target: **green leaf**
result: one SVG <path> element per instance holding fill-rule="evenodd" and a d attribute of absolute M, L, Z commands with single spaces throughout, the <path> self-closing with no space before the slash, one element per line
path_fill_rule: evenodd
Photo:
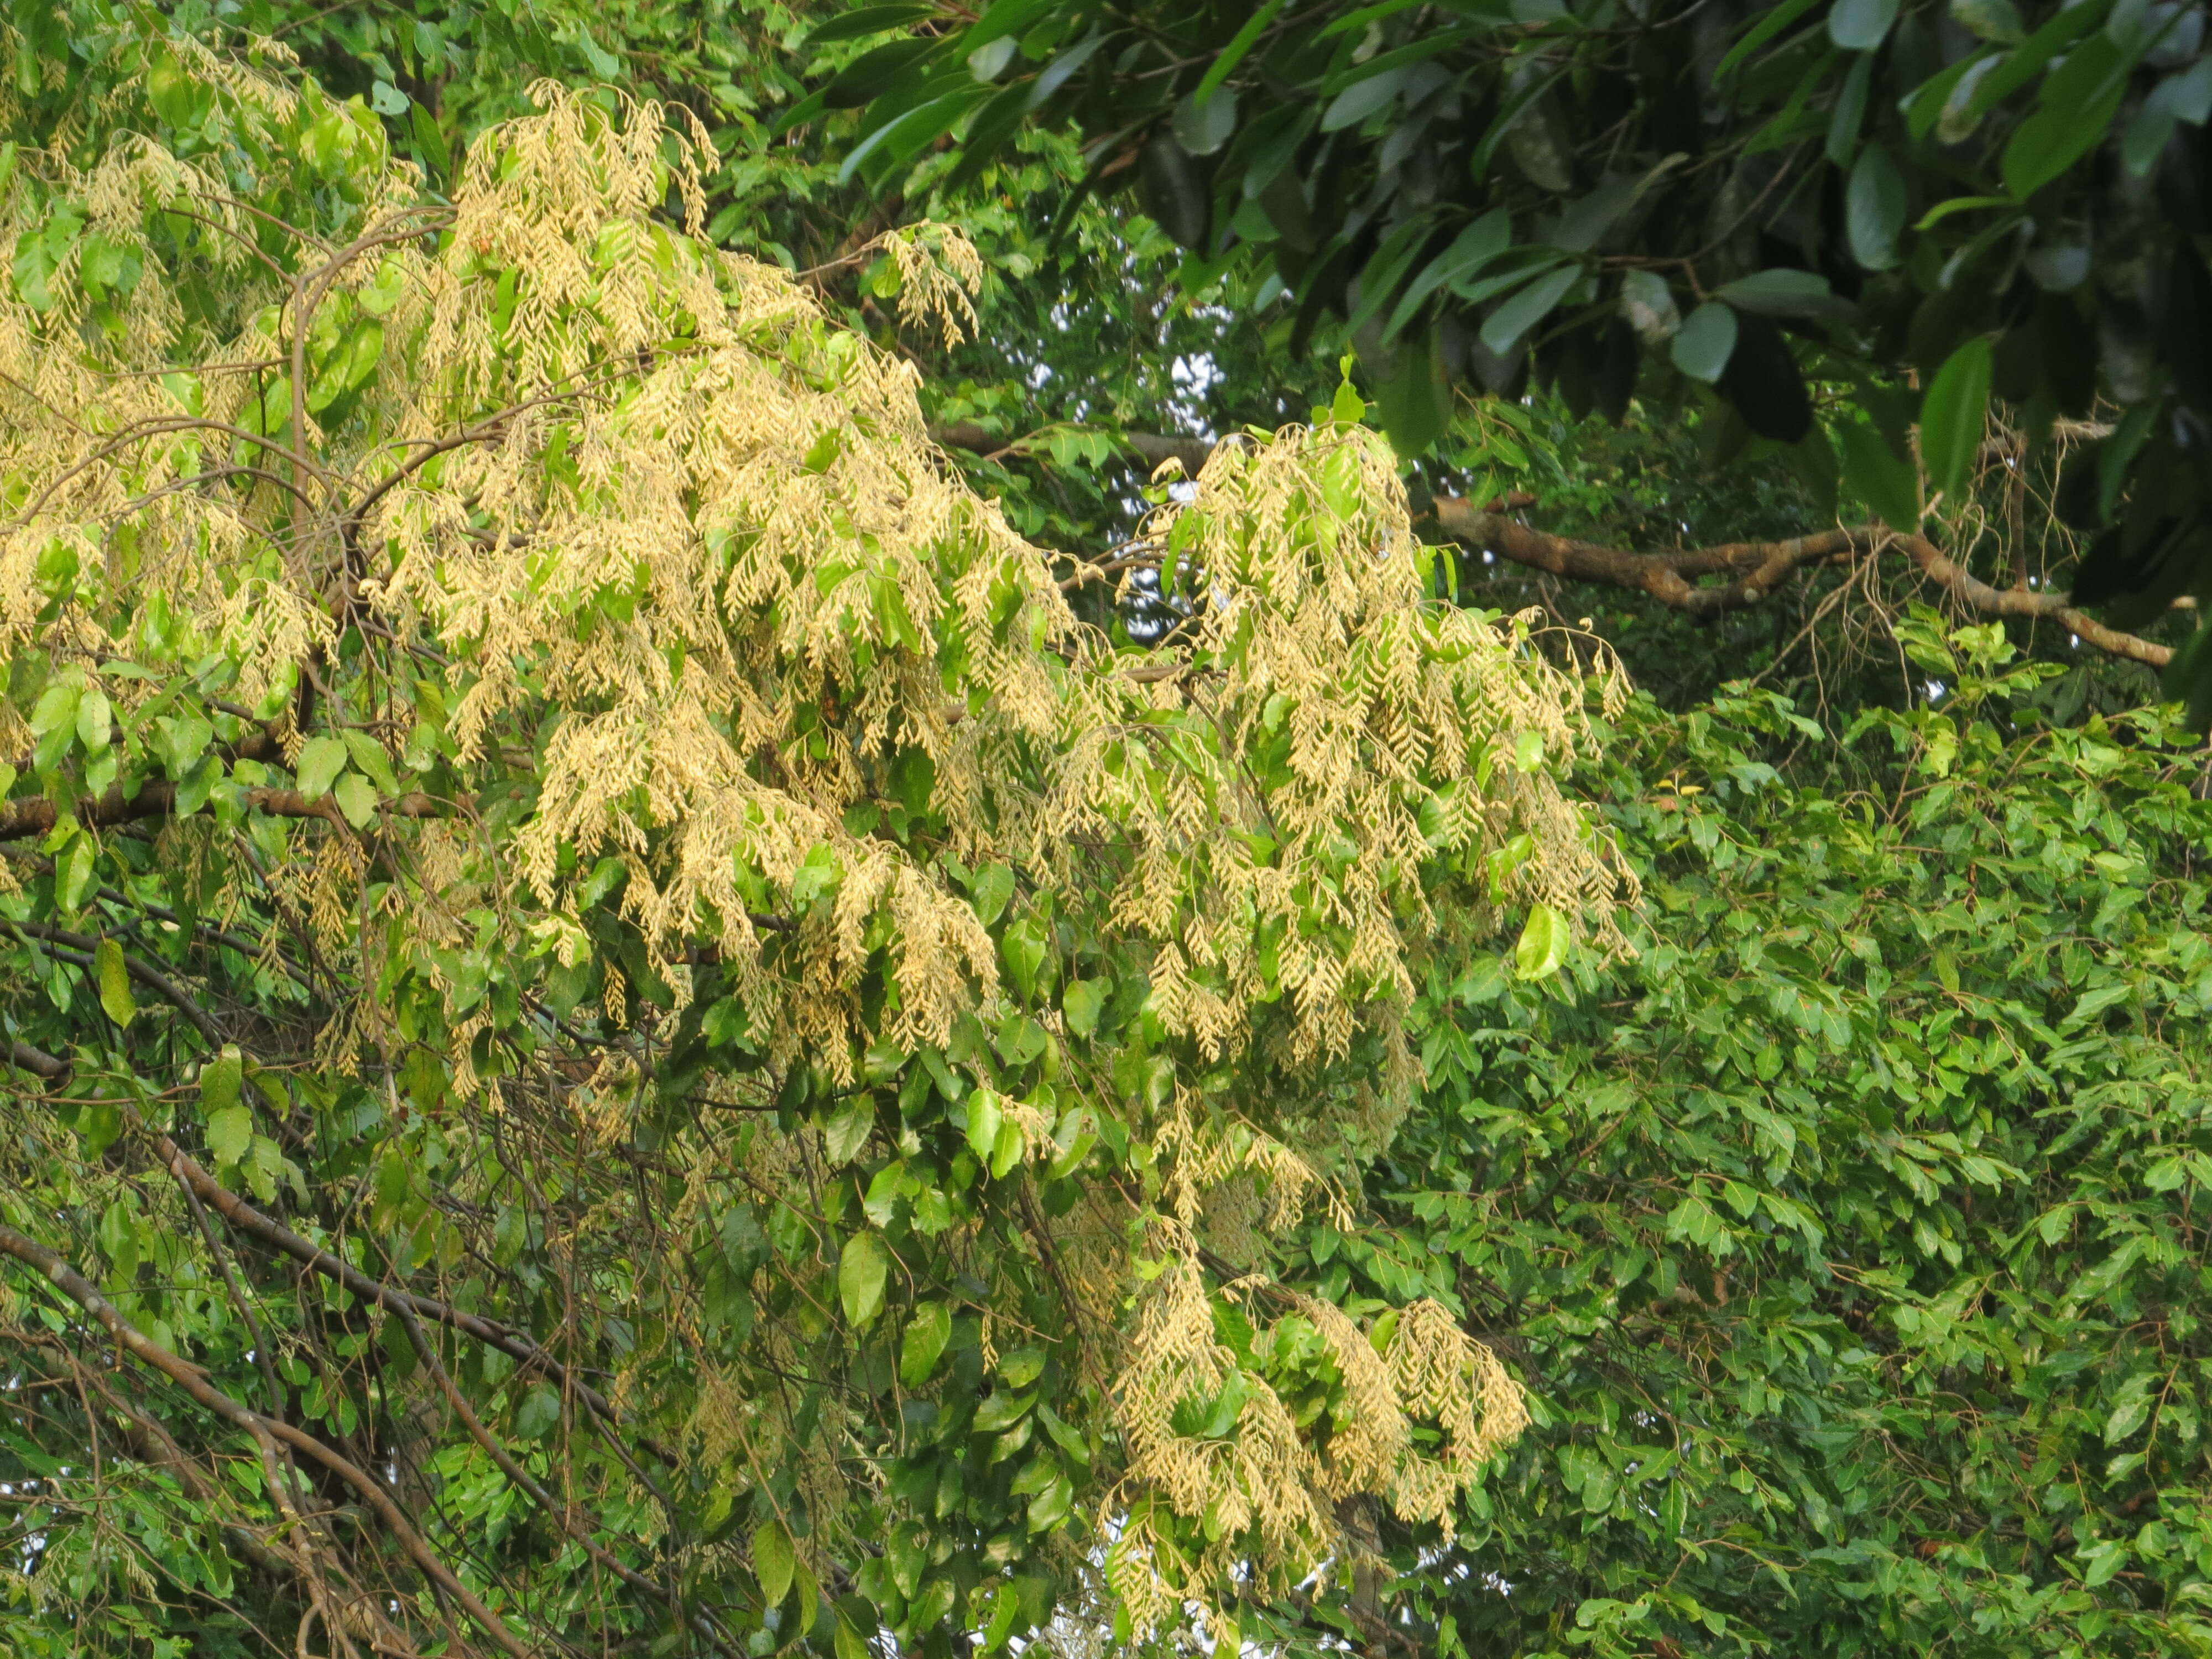
<path fill-rule="evenodd" d="M 871 1322 L 881 1310 L 888 1272 L 888 1257 L 884 1247 L 875 1233 L 861 1232 L 848 1239 L 839 1263 L 838 1283 L 841 1300 L 848 1322 L 857 1328 Z"/>
<path fill-rule="evenodd" d="M 1285 3 L 1286 0 L 1264 0 L 1262 3 L 1244 22 L 1216 58 L 1191 95 L 1192 100 L 1203 106 L 1249 51 Z"/>
<path fill-rule="evenodd" d="M 205 1139 L 208 1150 L 215 1156 L 219 1168 L 234 1167 L 243 1159 L 253 1139 L 253 1123 L 249 1108 L 234 1103 L 208 1113 L 205 1124 Z"/>
<path fill-rule="evenodd" d="M 1352 82 L 1335 96 L 1322 114 L 1319 129 L 1325 133 L 1355 125 L 1390 104 L 1412 75 L 1413 65 L 1402 64 Z"/>
<path fill-rule="evenodd" d="M 313 801 L 328 793 L 348 759 L 348 749 L 340 739 L 325 734 L 309 739 L 303 744 L 295 765 L 295 777 L 299 792 Z"/>
<path fill-rule="evenodd" d="M 109 699 L 98 688 L 88 688 L 78 700 L 76 728 L 79 740 L 88 754 L 97 754 L 109 746 L 112 728 L 112 713 Z"/>
<path fill-rule="evenodd" d="M 1714 291 L 1715 297 L 1736 309 L 1766 315 L 1793 317 L 1817 317 L 1845 308 L 1832 292 L 1826 278 L 1814 272 L 1789 268 L 1770 268 L 1725 284 Z"/>
<path fill-rule="evenodd" d="M 966 1135 L 968 1145 L 979 1160 L 987 1164 L 995 1151 L 1003 1115 L 996 1097 L 988 1090 L 978 1089 L 972 1093 L 968 1103 Z"/>
<path fill-rule="evenodd" d="M 1524 980 L 1542 979 L 1557 971 L 1565 962 L 1571 939 L 1566 921 L 1549 906 L 1540 903 L 1532 907 L 1515 950 L 1516 972 Z"/>
<path fill-rule="evenodd" d="M 374 817 L 378 798 L 374 786 L 358 773 L 349 770 L 337 780 L 334 792 L 336 800 L 347 820 L 357 830 L 365 829 Z"/>
<path fill-rule="evenodd" d="M 1712 73 L 1717 82 L 1739 63 L 1812 9 L 1818 0 L 1780 0 L 1780 3 L 1766 8 L 1741 40 L 1727 52 Z"/>
<path fill-rule="evenodd" d="M 100 939 L 95 952 L 100 1000 L 104 1010 L 118 1025 L 127 1028 L 137 1012 L 124 952 L 118 942 L 110 939 Z"/>
<path fill-rule="evenodd" d="M 1484 323 L 1480 336 L 1485 347 L 1497 356 L 1506 356 L 1527 333 L 1553 311 L 1583 274 L 1580 266 L 1571 264 L 1551 270 L 1502 303 Z"/>
<path fill-rule="evenodd" d="M 57 900 L 65 912 L 80 908 L 94 880 L 98 860 L 98 844 L 89 834 L 79 833 L 72 836 L 67 848 L 57 862 Z"/>
<path fill-rule="evenodd" d="M 1034 1534 L 1049 1529 L 1065 1520 L 1073 1505 L 1073 1486 L 1066 1474 L 1063 1473 L 1031 1501 L 1027 1512 L 1027 1522 L 1030 1531 Z"/>
<path fill-rule="evenodd" d="M 1692 311 L 1673 337 L 1669 352 L 1675 367 L 1689 377 L 1710 384 L 1720 380 L 1735 348 L 1739 334 L 1739 323 L 1734 309 L 1719 301 L 1707 301 Z"/>
<path fill-rule="evenodd" d="M 1020 1158 L 1026 1145 L 1025 1138 L 1018 1124 L 1010 1118 L 1001 1122 L 989 1162 L 990 1172 L 994 1179 L 1003 1179 Z"/>
<path fill-rule="evenodd" d="M 1883 43 L 1896 19 L 1899 8 L 1899 0 L 1835 0 L 1827 17 L 1829 36 L 1835 45 L 1844 51 L 1857 52 L 1871 52 Z"/>
<path fill-rule="evenodd" d="M 873 1093 L 864 1091 L 854 1095 L 822 1124 L 825 1155 L 832 1167 L 841 1168 L 851 1162 L 866 1141 L 875 1125 Z"/>
<path fill-rule="evenodd" d="M 34 706 L 30 719 L 31 730 L 34 735 L 42 738 L 52 732 L 63 730 L 74 732 L 76 725 L 78 703 L 82 693 L 82 686 L 71 683 L 49 684 Z"/>
<path fill-rule="evenodd" d="M 1870 143 L 1862 150 L 1850 173 L 1845 193 L 1846 234 L 1855 259 L 1864 269 L 1879 271 L 1889 269 L 1899 262 L 1897 239 L 1905 222 L 1909 206 L 1904 178 L 1894 159 L 1881 144 Z"/>
<path fill-rule="evenodd" d="M 770 1518 L 756 1528 L 750 1541 L 754 1573 L 761 1586 L 765 1607 L 780 1607 L 793 1582 L 796 1559 L 791 1540 L 781 1522 Z"/>
<path fill-rule="evenodd" d="M 1972 481 L 1978 453 L 1986 430 L 1993 354 L 1989 338 L 1978 336 L 1957 348 L 1937 372 L 1924 397 L 1920 422 L 1922 454 L 1932 489 L 1955 503 Z"/>
<path fill-rule="evenodd" d="M 1014 885 L 1013 873 L 1006 865 L 995 863 L 983 866 L 975 873 L 970 890 L 973 905 L 979 921 L 988 927 L 996 922 L 1011 898 Z"/>
<path fill-rule="evenodd" d="M 1172 125 L 1177 140 L 1190 155 L 1202 156 L 1215 154 L 1226 144 L 1236 131 L 1238 109 L 1237 96 L 1232 89 L 1222 88 L 1201 100 L 1194 94 L 1177 102 Z"/>
<path fill-rule="evenodd" d="M 1844 479 L 1856 494 L 1891 528 L 1907 534 L 1918 529 L 1921 515 L 1919 480 L 1911 461 L 1899 457 L 1872 424 L 1850 421 L 1838 425 L 1835 433 L 1841 453 Z"/>
<path fill-rule="evenodd" d="M 349 727 L 341 734 L 347 751 L 356 767 L 375 784 L 387 796 L 399 793 L 399 784 L 390 757 L 383 747 L 368 732 Z"/>
<path fill-rule="evenodd" d="M 1076 1036 L 1089 1037 L 1096 1029 L 1105 996 L 1105 981 L 1093 980 L 1072 980 L 1062 991 L 1061 1006 L 1066 1029 Z"/>
<path fill-rule="evenodd" d="M 243 1073 L 243 1057 L 235 1045 L 226 1045 L 220 1054 L 203 1065 L 198 1080 L 204 1109 L 211 1114 L 234 1105 L 240 1097 Z"/>
<path fill-rule="evenodd" d="M 869 35 L 924 21 L 936 14 L 933 5 L 908 3 L 866 6 L 830 18 L 816 27 L 806 37 L 805 44 L 810 47 L 864 38 Z"/>
<path fill-rule="evenodd" d="M 2040 106 L 2015 130 L 2004 151 L 2000 168 L 2007 188 L 2014 198 L 2023 199 L 2066 171 L 2106 137 L 2124 97 L 2136 58 L 2100 33 L 2080 45 L 2045 82 Z"/>
<path fill-rule="evenodd" d="M 449 147 L 435 118 L 427 105 L 416 102 L 410 113 L 410 127 L 418 155 L 434 177 L 445 178 L 451 174 L 452 164 Z"/>
<path fill-rule="evenodd" d="M 542 1439 L 557 1426 L 562 1419 L 562 1407 L 559 1394 L 550 1386 L 541 1383 L 530 1388 L 517 1410 L 512 1431 L 517 1438 L 529 1443 Z"/>
<path fill-rule="evenodd" d="M 951 1310 L 945 1303 L 933 1301 L 921 1303 L 915 1308 L 902 1336 L 898 1372 L 901 1383 L 910 1389 L 920 1387 L 931 1376 L 949 1340 L 951 1327 Z"/>
<path fill-rule="evenodd" d="M 874 1650 L 841 1607 L 834 1621 L 833 1646 L 835 1659 L 874 1659 Z"/>

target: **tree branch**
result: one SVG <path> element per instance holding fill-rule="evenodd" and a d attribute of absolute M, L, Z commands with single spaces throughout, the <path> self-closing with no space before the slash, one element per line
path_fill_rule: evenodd
<path fill-rule="evenodd" d="M 126 797 L 121 785 L 113 786 L 94 800 L 78 800 L 74 813 L 78 822 L 88 827 L 102 827 L 170 815 L 174 811 L 178 786 L 164 781 L 142 783 L 136 794 Z M 245 793 L 247 809 L 272 816 L 342 821 L 333 797 L 311 799 L 296 790 L 279 787 L 252 787 Z M 31 797 L 0 805 L 0 841 L 26 838 L 51 832 L 61 816 L 59 805 L 49 797 Z M 421 818 L 447 816 L 445 805 L 418 791 L 380 801 L 379 810 L 390 816 Z"/>
<path fill-rule="evenodd" d="M 167 976 L 138 957 L 125 952 L 123 961 L 128 975 L 178 1008 L 213 1046 L 220 1048 L 225 1038 L 217 1024 L 189 994 Z M 99 939 L 36 921 L 11 920 L 5 925 L 21 935 L 39 939 L 49 948 L 68 947 L 67 951 L 56 951 L 82 966 L 94 966 Z"/>
<path fill-rule="evenodd" d="M 321 1463 L 360 1493 L 424 1574 L 459 1604 L 500 1647 L 516 1659 L 530 1659 L 529 1651 L 495 1615 L 451 1571 L 409 1522 L 388 1492 L 372 1476 L 311 1435 L 251 1410 L 213 1386 L 201 1369 L 159 1346 L 124 1317 L 76 1268 L 57 1254 L 12 1228 L 0 1224 L 0 1250 L 33 1268 L 96 1321 L 118 1346 L 174 1383 L 207 1410 L 261 1438 L 279 1440 Z"/>
<path fill-rule="evenodd" d="M 1156 469 L 1170 458 L 1182 462 L 1187 476 L 1194 477 L 1215 447 L 1215 440 L 1189 435 L 1127 433 L 1120 434 L 1121 447 L 1144 462 L 1148 469 Z M 941 446 L 965 450 L 990 459 L 1005 454 L 1023 443 L 1023 438 L 1001 439 L 974 422 L 959 422 L 932 427 L 931 437 Z"/>
<path fill-rule="evenodd" d="M 2111 629 L 2075 608 L 2066 592 L 1992 586 L 1971 574 L 1921 534 L 1900 534 L 1879 525 L 1859 526 L 1777 541 L 1729 544 L 1664 552 L 1637 552 L 1544 533 L 1496 512 L 1480 510 L 1462 497 L 1439 496 L 1432 507 L 1438 525 L 1448 533 L 1513 562 L 1572 580 L 1595 582 L 1642 592 L 1690 616 L 1710 618 L 1760 602 L 1785 580 L 1808 566 L 1900 549 L 1921 573 L 1967 607 L 1989 617 L 2054 620 L 2096 649 L 2160 668 L 2172 658 L 2171 647 Z M 1697 578 L 1717 575 L 1733 578 L 1715 585 L 1699 585 Z"/>

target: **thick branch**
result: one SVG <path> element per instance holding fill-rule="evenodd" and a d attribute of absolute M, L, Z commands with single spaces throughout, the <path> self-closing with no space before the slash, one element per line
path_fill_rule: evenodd
<path fill-rule="evenodd" d="M 15 1066 L 48 1081 L 59 1081 L 70 1071 L 70 1062 L 38 1048 L 30 1043 L 17 1039 L 11 1041 L 9 1059 Z"/>
<path fill-rule="evenodd" d="M 1921 534 L 1899 535 L 1881 526 L 1861 526 L 1771 542 L 1729 544 L 1663 552 L 1636 552 L 1543 533 L 1503 514 L 1480 510 L 1462 497 L 1437 497 L 1433 512 L 1446 532 L 1506 559 L 1572 580 L 1592 581 L 1642 592 L 1684 613 L 1706 619 L 1758 603 L 1781 583 L 1808 566 L 1895 549 L 1902 550 L 1923 575 L 1944 587 L 1960 603 L 1984 615 L 2029 619 L 2051 618 L 2097 649 L 2153 666 L 2163 666 L 2172 657 L 2170 647 L 2108 628 L 2072 606 L 2069 595 L 2057 592 L 1996 587 L 1972 575 Z M 1695 579 L 1715 574 L 1734 578 L 1717 585 L 1699 585 Z"/>

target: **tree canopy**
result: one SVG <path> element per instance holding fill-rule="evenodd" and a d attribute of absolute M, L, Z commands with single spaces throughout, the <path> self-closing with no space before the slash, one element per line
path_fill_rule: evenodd
<path fill-rule="evenodd" d="M 804 53 L 864 65 L 920 6 L 823 19 L 771 7 L 248 6 L 221 15 L 73 3 L 9 25 L 23 69 L 0 88 L 0 1653 L 978 1656 L 1012 1650 L 1394 1655 L 2201 1654 L 2211 1636 L 2199 1193 L 2211 972 L 2202 753 L 2179 710 L 2139 707 L 2178 623 L 2092 619 L 2071 603 L 2063 466 L 2112 423 L 1990 404 L 1962 490 L 1877 529 L 1837 520 L 1856 485 L 1662 367 L 1609 423 L 1557 365 L 1510 398 L 1466 404 L 1418 465 L 1364 330 L 1257 299 L 1269 273 L 1080 188 L 1100 157 L 1049 125 L 871 162 L 866 70 L 808 106 Z M 1840 332 L 1793 336 L 1827 433 L 1889 369 Z M 1139 124 L 1190 90 L 1117 40 L 1085 58 Z M 1523 55 L 1650 33 L 1565 11 L 1510 26 Z M 967 84 L 1058 61 L 1043 9 Z M 1296 83 L 1231 66 L 1242 121 Z"/>

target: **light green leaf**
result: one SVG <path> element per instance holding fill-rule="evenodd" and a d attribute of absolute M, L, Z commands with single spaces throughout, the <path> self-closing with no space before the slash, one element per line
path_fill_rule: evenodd
<path fill-rule="evenodd" d="M 198 1079 L 203 1106 L 210 1114 L 234 1104 L 240 1097 L 243 1069 L 242 1056 L 235 1045 L 227 1045 L 220 1054 L 203 1065 Z"/>
<path fill-rule="evenodd" d="M 97 754 L 106 748 L 110 743 L 112 726 L 112 712 L 109 699 L 98 688 L 88 688 L 82 695 L 77 704 L 76 726 L 78 738 L 88 753 Z"/>
<path fill-rule="evenodd" d="M 74 728 L 77 717 L 77 708 L 82 689 L 75 684 L 50 684 L 40 697 L 30 717 L 30 726 L 34 735 L 42 738 L 50 732 L 64 728 Z"/>
<path fill-rule="evenodd" d="M 751 1540 L 754 1572 L 761 1585 L 765 1606 L 775 1608 L 781 1604 L 793 1582 L 795 1558 L 792 1543 L 781 1522 L 771 1519 L 756 1528 Z"/>
<path fill-rule="evenodd" d="M 875 1117 L 872 1093 L 859 1092 L 825 1121 L 822 1126 L 826 1156 L 834 1168 L 849 1164 L 866 1142 L 874 1126 Z"/>
<path fill-rule="evenodd" d="M 562 1413 L 559 1395 L 552 1388 L 541 1383 L 530 1389 L 518 1409 L 514 1425 L 514 1432 L 517 1438 L 526 1441 L 537 1441 L 550 1433 L 560 1423 Z"/>
<path fill-rule="evenodd" d="M 1025 1139 L 1018 1125 L 1010 1118 L 1001 1122 L 989 1162 L 990 1173 L 994 1179 L 1003 1179 L 1019 1160 L 1024 1149 Z"/>
<path fill-rule="evenodd" d="M 1194 94 L 1177 102 L 1172 122 L 1176 140 L 1193 155 L 1210 155 L 1221 149 L 1236 131 L 1238 110 L 1236 91 L 1224 88 L 1212 92 L 1201 101 Z"/>
<path fill-rule="evenodd" d="M 399 792 L 398 781 L 390 757 L 382 746 L 367 732 L 349 728 L 341 734 L 347 750 L 356 767 L 375 783 L 385 795 L 397 795 Z"/>
<path fill-rule="evenodd" d="M 1978 450 L 1986 430 L 1993 354 L 1988 337 L 1978 337 L 1956 348 L 1937 373 L 1924 397 L 1921 417 L 1921 450 L 1931 487 L 1955 503 L 1971 482 Z"/>
<path fill-rule="evenodd" d="M 839 1263 L 838 1279 L 840 1297 L 848 1322 L 855 1327 L 866 1325 L 881 1310 L 888 1270 L 887 1252 L 875 1234 L 865 1232 L 854 1235 L 846 1243 Z"/>
<path fill-rule="evenodd" d="M 1538 278 L 1500 305 L 1485 322 L 1480 335 L 1485 347 L 1500 357 L 1508 355 L 1524 336 L 1553 310 L 1583 274 L 1579 265 L 1567 265 Z"/>
<path fill-rule="evenodd" d="M 969 1146 L 979 1160 L 988 1162 L 996 1149 L 1002 1114 L 996 1097 L 988 1090 L 979 1089 L 972 1093 L 968 1103 L 966 1136 Z"/>
<path fill-rule="evenodd" d="M 1674 336 L 1669 351 L 1676 368 L 1687 376 L 1708 383 L 1717 381 L 1725 371 L 1737 341 L 1740 324 L 1732 307 L 1717 301 L 1707 301 L 1691 313 Z"/>
<path fill-rule="evenodd" d="M 57 864 L 57 897 L 64 910 L 73 911 L 80 908 L 96 874 L 98 845 L 91 836 L 79 832 L 71 840 Z"/>
<path fill-rule="evenodd" d="M 1063 990 L 1061 997 L 1062 1012 L 1067 1030 L 1076 1036 L 1089 1037 L 1095 1030 L 1104 1000 L 1104 981 L 1094 979 L 1071 981 Z"/>
<path fill-rule="evenodd" d="M 1541 979 L 1557 971 L 1565 962 L 1571 938 L 1566 921 L 1549 906 L 1539 903 L 1532 907 L 1515 951 L 1516 972 L 1525 980 Z"/>
<path fill-rule="evenodd" d="M 118 942 L 110 939 L 100 939 L 95 953 L 100 1000 L 105 1011 L 118 1025 L 127 1028 L 137 1012 L 123 950 Z"/>
<path fill-rule="evenodd" d="M 1885 40 L 1899 9 L 1899 0 L 1836 0 L 1828 15 L 1828 31 L 1833 44 L 1847 52 L 1861 52 L 1873 51 Z"/>
<path fill-rule="evenodd" d="M 1073 1486 L 1064 1472 L 1031 1501 L 1027 1516 L 1029 1529 L 1033 1533 L 1042 1532 L 1060 1523 L 1069 1513 L 1073 1501 Z"/>
<path fill-rule="evenodd" d="M 334 792 L 337 804 L 347 820 L 357 830 L 365 829 L 374 817 L 378 799 L 374 785 L 357 772 L 347 771 L 337 780 Z"/>
<path fill-rule="evenodd" d="M 326 795 L 349 758 L 345 745 L 339 739 L 325 735 L 309 738 L 303 745 L 295 769 L 299 791 L 313 801 Z"/>
<path fill-rule="evenodd" d="M 236 1166 L 244 1158 L 252 1141 L 252 1119 L 248 1107 L 234 1103 L 209 1113 L 206 1121 L 205 1136 L 208 1150 L 216 1157 L 219 1169 Z"/>
<path fill-rule="evenodd" d="M 1002 864 L 991 864 L 976 872 L 971 885 L 974 907 L 979 920 L 987 927 L 995 922 L 1003 911 L 1013 891 L 1013 876 L 1011 869 Z"/>
<path fill-rule="evenodd" d="M 946 1303 L 925 1301 L 915 1307 L 902 1337 L 898 1373 L 901 1382 L 908 1389 L 918 1388 L 930 1377 L 949 1340 L 951 1326 L 951 1310 Z"/>

